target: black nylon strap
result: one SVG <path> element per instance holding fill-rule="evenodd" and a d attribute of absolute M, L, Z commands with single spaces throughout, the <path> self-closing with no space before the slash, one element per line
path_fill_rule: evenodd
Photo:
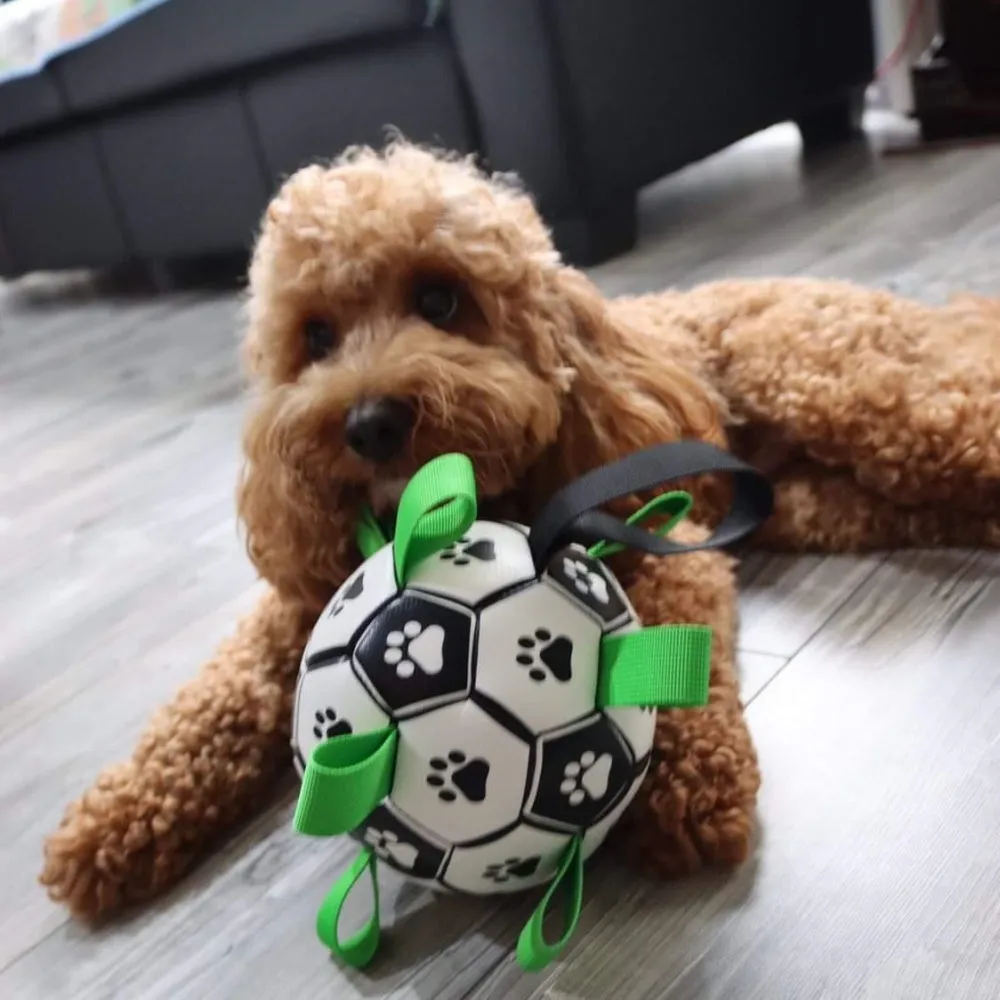
<path fill-rule="evenodd" d="M 764 476 L 727 452 L 701 441 L 681 441 L 648 448 L 590 472 L 569 484 L 553 496 L 534 520 L 529 535 L 529 543 L 536 568 L 545 566 L 553 552 L 570 537 L 589 545 L 603 539 L 656 554 L 669 555 L 727 546 L 748 535 L 766 521 L 773 509 L 773 490 Z M 635 493 L 642 493 L 681 479 L 719 473 L 731 474 L 732 504 L 712 535 L 700 543 L 684 544 L 661 537 L 636 525 L 630 525 L 599 509 L 605 503 Z"/>

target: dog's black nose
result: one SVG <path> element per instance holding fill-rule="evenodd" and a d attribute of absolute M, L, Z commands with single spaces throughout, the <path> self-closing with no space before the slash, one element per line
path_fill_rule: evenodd
<path fill-rule="evenodd" d="M 385 463 L 398 456 L 404 446 L 414 422 L 413 408 L 403 400 L 387 397 L 361 401 L 350 410 L 347 417 L 345 430 L 347 442 L 351 449 L 361 457 L 377 463 Z"/>

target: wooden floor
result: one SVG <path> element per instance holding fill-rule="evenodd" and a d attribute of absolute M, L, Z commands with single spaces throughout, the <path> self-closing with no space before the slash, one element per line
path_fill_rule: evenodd
<path fill-rule="evenodd" d="M 312 936 L 315 907 L 354 849 L 296 838 L 289 827 L 294 790 L 165 901 L 95 934 L 69 922 L 36 885 L 41 839 L 102 764 L 128 753 L 148 713 L 191 673 L 254 598 L 256 586 L 236 535 L 232 503 L 241 408 L 234 348 L 240 302 L 235 294 L 108 295 L 83 283 L 30 279 L 0 290 L 0 996 L 6 1000 L 299 1000 L 305 998 L 689 1000 L 997 1000 L 1000 983 L 1000 556 L 976 552 L 910 552 L 874 558 L 753 558 L 745 565 L 741 665 L 749 717 L 762 760 L 761 838 L 753 861 L 737 874 L 665 885 L 642 882 L 605 857 L 588 867 L 587 902 L 578 936 L 563 960 L 539 976 L 521 975 L 510 950 L 533 899 L 508 902 L 443 901 L 384 875 L 385 952 L 367 974 L 344 973 Z M 607 291 L 634 291 L 734 274 L 809 273 L 858 279 L 934 301 L 961 287 L 1000 295 L 1000 146 L 895 156 L 879 153 L 895 130 L 877 121 L 871 145 L 802 167 L 795 130 L 782 126 L 661 183 L 644 198 L 641 248 L 594 272 Z"/>

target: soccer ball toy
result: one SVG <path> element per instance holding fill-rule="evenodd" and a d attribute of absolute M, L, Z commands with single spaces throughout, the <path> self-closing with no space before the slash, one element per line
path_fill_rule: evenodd
<path fill-rule="evenodd" d="M 349 832 L 363 844 L 361 857 L 321 910 L 318 928 L 323 941 L 352 965 L 367 962 L 377 945 L 378 921 L 344 944 L 335 933 L 341 903 L 361 872 L 380 863 L 433 888 L 479 894 L 508 892 L 566 880 L 571 900 L 582 895 L 582 863 L 597 849 L 636 793 L 650 763 L 657 706 L 696 706 L 707 699 L 711 633 L 705 626 L 675 625 L 643 629 L 625 593 L 601 558 L 631 542 L 659 551 L 677 546 L 663 536 L 691 507 L 688 493 L 663 493 L 626 525 L 593 511 L 595 500 L 583 479 L 542 514 L 533 527 L 476 519 L 475 476 L 467 458 L 448 454 L 421 469 L 401 498 L 394 539 L 390 544 L 369 514 L 362 523 L 358 543 L 368 558 L 336 593 L 321 615 L 303 654 L 293 720 L 292 747 L 303 782 L 295 822 L 299 831 L 320 836 Z M 540 934 L 547 897 L 519 941 L 518 957 L 526 968 L 540 968 L 558 952 L 570 935 L 551 945 Z M 635 475 L 614 481 L 613 495 L 636 491 Z M 660 537 L 638 527 L 638 521 L 660 514 Z M 653 460 L 640 480 L 671 478 Z M 589 515 L 592 545 L 570 539 L 587 536 Z"/>

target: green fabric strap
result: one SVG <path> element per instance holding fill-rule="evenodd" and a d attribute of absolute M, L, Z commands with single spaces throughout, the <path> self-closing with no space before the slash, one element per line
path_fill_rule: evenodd
<path fill-rule="evenodd" d="M 667 536 L 679 522 L 685 518 L 690 511 L 694 501 L 690 494 L 682 490 L 661 493 L 626 520 L 628 525 L 639 524 L 655 516 L 666 517 L 667 521 L 656 529 L 655 533 L 661 536 Z M 626 548 L 624 544 L 601 541 L 592 546 L 587 552 L 595 559 L 603 559 L 620 552 Z"/>
<path fill-rule="evenodd" d="M 394 771 L 398 734 L 394 726 L 372 732 L 337 736 L 323 742 L 315 747 L 306 766 L 292 824 L 297 832 L 314 836 L 331 836 L 351 831 L 360 825 L 390 791 Z"/>
<path fill-rule="evenodd" d="M 582 835 L 577 833 L 566 849 L 557 872 L 545 894 L 519 935 L 516 950 L 517 960 L 524 970 L 534 972 L 543 969 L 563 951 L 576 929 L 582 910 L 584 875 Z M 565 882 L 565 894 L 564 929 L 561 937 L 552 944 L 546 941 L 544 934 L 544 921 L 557 892 Z"/>
<path fill-rule="evenodd" d="M 622 635 L 605 637 L 601 643 L 601 658 L 597 697 L 599 706 L 689 707 L 707 704 L 710 672 L 712 629 L 701 625 L 661 625 Z"/>
<path fill-rule="evenodd" d="M 461 538 L 477 517 L 476 485 L 472 463 L 465 455 L 447 454 L 433 460 L 419 470 L 408 483 L 401 497 L 396 521 L 394 558 L 397 585 L 404 586 L 414 566 L 422 560 Z"/>
<path fill-rule="evenodd" d="M 377 951 L 380 935 L 380 905 L 377 875 L 377 858 L 371 847 L 366 847 L 360 853 L 352 865 L 333 886 L 325 898 L 317 914 L 316 929 L 319 939 L 344 963 L 355 968 L 364 968 L 371 960 Z M 373 895 L 373 911 L 365 925 L 346 941 L 340 942 L 338 934 L 338 926 L 342 910 L 347 898 L 366 870 L 370 873 Z"/>
<path fill-rule="evenodd" d="M 389 542 L 370 508 L 364 507 L 355 532 L 358 547 L 363 557 L 368 559 L 385 546 Z"/>

